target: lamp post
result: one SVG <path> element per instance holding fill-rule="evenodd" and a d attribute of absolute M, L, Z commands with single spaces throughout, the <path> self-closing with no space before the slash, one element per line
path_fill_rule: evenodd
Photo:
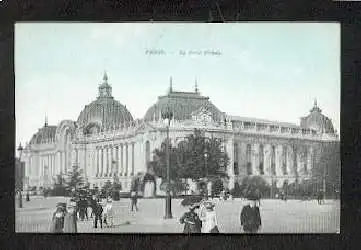
<path fill-rule="evenodd" d="M 166 111 L 162 113 L 162 117 L 163 119 L 167 119 L 168 125 L 167 123 L 167 128 L 166 133 L 167 131 L 166 148 L 166 155 L 167 175 L 167 185 L 166 194 L 167 192 L 166 199 L 166 203 L 165 219 L 170 219 L 172 218 L 171 203 L 170 184 L 170 164 L 169 145 L 169 133 L 170 123 L 173 116 L 173 114 L 170 110 L 168 106 L 166 110 Z"/>
<path fill-rule="evenodd" d="M 19 152 L 19 159 L 20 169 L 19 169 L 21 181 L 21 186 L 19 192 L 19 208 L 22 208 L 23 207 L 22 202 L 22 177 L 23 179 L 22 172 L 21 159 L 23 148 L 20 142 L 19 145 L 17 149 Z"/>
<path fill-rule="evenodd" d="M 205 170 L 205 174 L 206 190 L 206 199 L 208 199 L 208 168 L 207 164 L 208 152 L 206 147 L 205 146 L 204 154 Z"/>

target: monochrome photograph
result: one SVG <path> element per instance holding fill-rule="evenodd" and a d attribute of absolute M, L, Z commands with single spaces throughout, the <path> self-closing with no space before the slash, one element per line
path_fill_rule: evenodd
<path fill-rule="evenodd" d="M 15 231 L 21 233 L 108 233 L 233 234 L 340 233 L 341 160 L 340 155 L 340 25 L 335 23 L 280 22 L 245 22 L 221 24 L 183 23 L 125 23 L 17 22 L 15 26 L 15 118 L 16 122 L 15 207 Z"/>

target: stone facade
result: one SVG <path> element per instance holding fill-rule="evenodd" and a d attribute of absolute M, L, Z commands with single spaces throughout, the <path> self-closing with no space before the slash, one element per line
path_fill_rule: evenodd
<path fill-rule="evenodd" d="M 102 187 L 108 180 L 112 181 L 114 174 L 118 176 L 124 190 L 129 191 L 133 176 L 148 171 L 147 164 L 152 158 L 152 152 L 159 147 L 166 137 L 167 122 L 161 118 L 161 114 L 164 110 L 164 98 L 150 108 L 143 119 L 134 120 L 125 107 L 113 99 L 106 74 L 99 88 L 99 98 L 90 105 L 86 105 L 77 122 L 68 120 L 62 121 L 56 126 L 50 126 L 46 123 L 33 137 L 24 150 L 22 159 L 25 163 L 25 173 L 28 186 L 46 187 L 52 185 L 55 176 L 60 173 L 65 173 L 74 163 L 83 169 L 86 181 L 90 183 L 90 187 Z M 314 164 L 317 160 L 319 150 L 323 143 L 338 141 L 338 137 L 327 122 L 327 129 L 323 128 L 321 124 L 312 123 L 312 128 L 307 127 L 307 118 L 302 118 L 302 126 L 287 123 L 256 119 L 231 116 L 219 111 L 214 105 L 209 102 L 207 97 L 201 97 L 197 87 L 195 92 L 172 92 L 171 87 L 168 94 L 174 116 L 170 123 L 170 137 L 173 143 L 177 143 L 196 129 L 204 131 L 206 136 L 222 138 L 224 147 L 230 159 L 230 163 L 226 171 L 229 177 L 228 187 L 233 189 L 234 183 L 249 175 L 262 175 L 268 182 L 275 181 L 279 187 L 286 180 L 290 183 L 298 179 L 309 178 Z M 311 111 L 312 121 L 317 121 L 315 117 L 320 110 L 314 107 Z M 194 101 L 185 101 L 190 99 Z"/>

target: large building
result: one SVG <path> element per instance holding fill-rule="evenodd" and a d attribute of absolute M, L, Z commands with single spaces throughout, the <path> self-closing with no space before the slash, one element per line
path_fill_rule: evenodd
<path fill-rule="evenodd" d="M 148 173 L 147 162 L 151 161 L 154 149 L 158 148 L 165 139 L 167 122 L 162 119 L 162 112 L 169 108 L 174 114 L 170 124 L 170 136 L 172 143 L 176 144 L 196 129 L 200 129 L 208 136 L 223 138 L 223 147 L 231 160 L 227 168 L 229 189 L 234 187 L 234 183 L 249 175 L 261 175 L 270 182 L 275 181 L 277 186 L 282 186 L 285 181 L 292 183 L 295 179 L 309 178 L 314 164 L 320 156 L 320 144 L 339 141 L 337 134 L 330 119 L 323 115 L 321 110 L 315 102 L 308 116 L 301 118 L 300 125 L 290 123 L 243 117 L 229 115 L 221 111 L 210 101 L 209 97 L 202 96 L 196 85 L 194 92 L 177 92 L 172 90 L 172 81 L 166 95 L 158 97 L 157 102 L 149 108 L 142 119 L 135 119 L 125 106 L 112 97 L 112 88 L 108 83 L 108 78 L 105 72 L 102 83 L 98 87 L 99 93 L 97 99 L 84 107 L 76 121 L 66 120 L 60 121 L 57 126 L 49 125 L 46 120 L 43 127 L 33 136 L 23 152 L 23 159 L 25 163 L 26 186 L 46 187 L 52 184 L 55 176 L 60 173 L 65 173 L 71 166 L 76 164 L 83 170 L 86 180 L 92 186 L 102 187 L 108 180 L 113 181 L 114 174 L 118 176 L 124 190 L 129 190 L 132 178 L 139 173 Z"/>

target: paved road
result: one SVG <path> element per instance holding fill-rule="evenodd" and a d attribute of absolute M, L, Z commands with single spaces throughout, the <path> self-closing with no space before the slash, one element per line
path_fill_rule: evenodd
<path fill-rule="evenodd" d="M 318 205 L 316 201 L 308 201 L 290 200 L 286 202 L 278 200 L 263 200 L 261 206 L 262 228 L 260 233 L 334 233 L 339 232 L 340 222 L 340 201 L 327 200 L 325 205 Z M 130 212 L 130 199 L 123 199 L 113 203 L 116 216 L 113 228 L 94 229 L 92 220 L 82 222 L 78 221 L 78 231 L 85 233 L 128 233 L 137 232 L 160 233 L 177 233 L 182 232 L 183 226 L 177 222 L 183 213 L 189 209 L 180 205 L 181 199 L 174 199 L 172 202 L 173 219 L 167 220 L 163 219 L 165 208 L 165 203 L 164 199 L 140 199 L 138 204 L 140 209 L 138 212 Z M 24 208 L 20 209 L 16 207 L 16 232 L 49 232 L 50 222 L 56 203 L 66 199 L 61 197 L 50 197 L 45 199 L 33 199 L 29 202 L 24 202 Z M 216 201 L 216 208 L 219 226 L 220 231 L 224 233 L 241 233 L 239 219 L 240 210 L 246 201 L 239 199 L 227 201 Z"/>

